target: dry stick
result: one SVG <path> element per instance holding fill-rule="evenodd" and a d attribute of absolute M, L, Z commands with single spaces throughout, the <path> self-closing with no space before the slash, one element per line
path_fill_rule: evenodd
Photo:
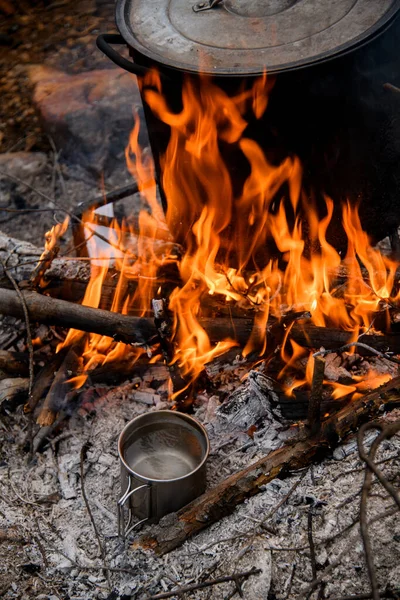
<path fill-rule="evenodd" d="M 308 425 L 312 435 L 317 433 L 321 426 L 320 411 L 322 396 L 325 365 L 325 359 L 321 356 L 315 357 L 314 366 L 310 396 L 308 408 Z"/>
<path fill-rule="evenodd" d="M 27 341 L 29 357 L 29 399 L 31 396 L 32 391 L 34 376 L 34 361 L 32 339 L 29 316 L 27 305 L 24 297 L 17 283 L 11 274 L 6 271 L 6 266 L 3 260 L 0 257 L 0 262 L 7 277 L 13 286 L 18 297 L 20 301 L 26 326 L 27 336 Z"/>
<path fill-rule="evenodd" d="M 26 329 L 26 334 L 29 359 L 29 379 L 28 398 L 28 402 L 31 400 L 34 378 L 34 354 L 28 309 L 22 293 L 17 283 L 12 275 L 7 271 L 5 262 L 0 257 L 0 263 L 6 276 L 12 284 L 19 299 L 25 321 Z M 32 458 L 33 455 L 33 420 L 31 415 L 28 419 L 29 441 L 29 453 Z"/>
<path fill-rule="evenodd" d="M 240 580 L 257 574 L 261 573 L 261 570 L 253 567 L 251 570 L 244 572 L 227 576 L 217 578 L 213 580 L 185 586 L 181 586 L 181 587 L 173 591 L 157 594 L 152 596 L 147 599 L 150 600 L 160 600 L 173 597 L 174 596 L 181 596 L 182 594 L 212 586 L 223 583 L 233 581 L 240 587 Z"/>
<path fill-rule="evenodd" d="M 56 325 L 67 328 L 73 328 L 88 332 L 101 334 L 129 344 L 146 345 L 156 332 L 152 321 L 123 315 L 105 310 L 97 309 L 42 295 L 36 292 L 20 291 L 32 320 L 49 325 Z M 22 317 L 24 313 L 19 302 L 19 297 L 11 290 L 0 288 L 0 314 L 5 314 L 17 317 Z"/>
<path fill-rule="evenodd" d="M 365 349 L 377 356 L 383 358 L 400 365 L 400 360 L 387 353 L 378 351 L 370 346 L 361 342 L 351 342 L 337 349 L 321 350 L 313 354 L 314 358 L 327 355 L 327 354 L 344 352 L 352 347 L 357 347 Z"/>
<path fill-rule="evenodd" d="M 372 471 L 383 486 L 392 497 L 400 510 L 400 498 L 396 490 L 389 482 L 383 474 L 377 467 L 377 463 L 375 463 L 371 454 L 372 449 L 375 443 L 377 444 L 376 449 L 383 440 L 391 437 L 400 431 L 400 420 L 390 424 L 384 428 L 381 423 L 369 423 L 364 425 L 362 429 L 362 434 L 368 429 L 378 428 L 382 430 L 372 446 L 369 455 L 365 452 L 361 442 L 359 445 L 359 453 L 362 460 L 367 463 L 368 467 Z M 377 453 L 375 449 L 374 454 Z M 361 436 L 359 439 L 362 440 Z M 362 435 L 360 431 L 360 436 Z"/>
<path fill-rule="evenodd" d="M 354 545 L 353 536 L 349 541 L 342 550 L 336 557 L 334 561 L 329 564 L 319 576 L 312 581 L 302 593 L 298 596 L 297 600 L 301 600 L 308 597 L 308 596 L 319 584 L 323 582 L 327 575 L 339 565 L 342 558 L 345 554 L 347 554 Z M 397 509 L 391 509 L 381 513 L 372 519 L 367 523 L 370 525 L 386 517 L 396 514 Z M 352 527 L 357 521 L 351 525 Z M 334 537 L 338 537 L 337 535 Z"/>
<path fill-rule="evenodd" d="M 363 542 L 368 572 L 373 600 L 379 600 L 379 590 L 373 557 L 373 553 L 368 529 L 367 516 L 367 506 L 368 496 L 371 488 L 373 472 L 379 473 L 378 479 L 391 495 L 400 509 L 400 499 L 397 494 L 396 491 L 386 479 L 378 468 L 373 463 L 377 450 L 382 440 L 393 435 L 400 430 L 400 420 L 396 423 L 392 423 L 385 429 L 381 423 L 367 423 L 361 427 L 358 436 L 358 446 L 360 457 L 366 464 L 364 482 L 362 489 L 360 508 L 360 529 Z M 381 433 L 374 441 L 367 456 L 363 444 L 364 433 L 369 429 L 380 429 Z"/>
<path fill-rule="evenodd" d="M 104 566 L 104 574 L 107 578 L 108 586 L 110 594 L 112 589 L 110 577 L 107 564 L 105 550 L 100 537 L 93 515 L 91 511 L 90 505 L 86 494 L 84 482 L 84 462 L 86 454 L 88 447 L 88 443 L 86 443 L 81 447 L 80 458 L 80 464 L 81 486 L 82 495 L 87 509 L 88 514 L 94 530 L 98 543 L 100 552 Z"/>
<path fill-rule="evenodd" d="M 153 526 L 150 535 L 141 537 L 134 545 L 143 548 L 150 548 L 162 555 L 178 546 L 190 537 L 233 511 L 239 503 L 259 492 L 261 487 L 280 475 L 285 476 L 288 472 L 308 466 L 316 457 L 320 457 L 336 445 L 338 441 L 355 429 L 366 420 L 374 417 L 383 405 L 397 402 L 399 397 L 400 377 L 396 377 L 376 390 L 358 398 L 324 421 L 319 434 L 311 437 L 304 438 L 300 436 L 248 466 L 232 475 L 176 513 L 175 520 L 164 524 L 162 520 L 158 526 Z M 395 389 L 395 393 L 388 393 Z"/>

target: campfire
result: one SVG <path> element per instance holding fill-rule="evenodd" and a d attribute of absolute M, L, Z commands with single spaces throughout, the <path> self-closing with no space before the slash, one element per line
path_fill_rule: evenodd
<path fill-rule="evenodd" d="M 48 478 L 46 461 L 55 459 L 60 503 L 53 511 L 75 512 L 78 500 L 89 516 L 90 535 L 98 544 L 97 564 L 82 558 L 78 542 L 82 515 L 70 515 L 75 529 L 73 551 L 63 549 L 63 569 L 95 569 L 111 600 L 113 592 L 112 577 L 123 572 L 141 583 L 145 592 L 133 584 L 124 597 L 159 599 L 177 596 L 223 585 L 228 595 L 215 595 L 216 600 L 243 594 L 242 586 L 252 583 L 253 598 L 267 598 L 273 570 L 278 570 L 277 600 L 289 600 L 292 588 L 307 598 L 318 588 L 318 598 L 331 598 L 325 579 L 355 544 L 351 527 L 360 523 L 363 557 L 373 599 L 398 596 L 398 586 L 382 586 L 383 570 L 371 548 L 371 528 L 387 518 L 397 519 L 398 410 L 400 383 L 400 266 L 398 229 L 372 226 L 365 209 L 365 188 L 353 194 L 363 174 L 356 173 L 350 190 L 345 177 L 335 187 L 331 147 L 316 144 L 309 152 L 294 151 L 274 98 L 280 71 L 278 67 L 232 81 L 222 67 L 212 78 L 211 58 L 204 49 L 204 69 L 171 75 L 177 58 L 167 53 L 166 64 L 134 61 L 144 113 L 134 110 L 134 123 L 124 155 L 131 183 L 68 211 L 54 199 L 12 174 L 7 176 L 17 185 L 29 187 L 54 207 L 57 223 L 45 234 L 44 249 L 0 234 L 0 261 L 4 272 L 0 292 L 0 313 L 24 331 L 4 340 L 0 354 L 0 409 L 7 419 L 21 419 L 19 448 L 37 480 Z M 211 24 L 223 13 L 236 14 L 228 1 L 193 4 L 192 14 L 210 13 Z M 170 581 L 148 579 L 150 570 L 168 566 L 162 557 L 171 552 L 180 568 Z M 194 551 L 203 557 L 208 571 L 183 577 L 186 558 Z M 307 581 L 301 580 L 296 561 L 272 561 L 273 552 L 295 552 L 302 570 L 307 563 Z M 16 498 L 36 509 L 35 497 L 21 495 L 10 467 L 7 480 Z M 109 522 L 108 544 L 94 517 L 92 503 Z M 228 542 L 229 570 L 214 578 Z M 337 506 L 351 523 L 331 515 L 330 499 L 337 494 Z M 39 540 L 46 540 L 45 527 L 57 538 L 47 518 L 37 526 Z M 285 12 L 297 3 L 287 2 L 283 10 L 273 3 L 263 10 Z M 243 8 L 246 19 L 258 19 L 255 6 Z M 327 155 L 310 162 L 307 157 L 323 147 Z M 114 54 L 110 58 L 127 69 L 130 62 Z M 383 488 L 378 502 L 370 489 L 377 483 Z M 349 482 L 347 491 L 336 491 L 336 480 Z M 337 544 L 335 557 L 323 558 L 331 544 Z M 246 61 L 240 53 L 233 68 L 240 69 Z M 400 90 L 388 83 L 385 90 L 397 96 Z M 321 164 L 329 165 L 326 172 L 309 167 Z M 298 528 L 303 512 L 307 518 L 306 527 Z M 98 45 L 108 53 L 104 35 Z M 367 517 L 367 503 L 373 505 L 372 517 Z M 333 597 L 348 591 L 334 587 Z M 108 42 L 118 44 L 118 36 L 108 36 Z M 356 518 L 347 506 L 357 504 Z M 341 536 L 351 531 L 343 546 Z"/>
<path fill-rule="evenodd" d="M 253 120 L 260 119 L 267 108 L 271 85 L 266 76 L 256 79 L 251 89 L 229 96 L 209 80 L 202 81 L 199 95 L 189 77 L 183 87 L 182 110 L 176 114 L 166 105 L 159 76 L 152 72 L 142 83 L 144 97 L 159 120 L 171 127 L 170 141 L 161 159 L 162 187 L 168 203 L 165 216 L 158 199 L 152 159 L 138 145 L 140 122 L 138 118 L 125 154 L 129 170 L 138 183 L 143 205 L 136 222 L 104 216 L 102 208 L 87 210 L 81 221 L 90 267 L 90 276 L 81 305 L 98 308 L 103 305 L 112 313 L 138 317 L 137 326 L 149 324 L 142 340 L 133 346 L 98 332 L 88 334 L 72 327 L 56 351 L 72 350 L 78 359 L 74 374 L 66 383 L 78 391 L 99 367 L 128 363 L 133 375 L 137 361 L 152 364 L 164 359 L 170 373 L 168 396 L 172 407 L 189 407 L 196 395 L 212 384 L 206 365 L 235 361 L 260 368 L 273 379 L 282 396 L 296 400 L 297 394 L 310 395 L 316 358 L 327 356 L 329 369 L 320 373 L 321 395 L 334 412 L 337 399 L 350 402 L 389 381 L 396 372 L 398 342 L 391 329 L 399 313 L 398 263 L 387 251 L 372 246 L 361 224 L 357 206 L 347 202 L 340 204 L 341 225 L 346 234 L 347 247 L 342 255 L 327 238 L 334 212 L 334 200 L 325 195 L 320 205 L 302 188 L 302 166 L 295 155 L 274 166 L 268 161 L 260 145 L 246 136 L 248 112 Z M 50 266 L 59 237 L 65 233 L 66 222 L 50 231 L 34 282 L 46 290 L 46 271 Z M 239 194 L 235 192 L 230 170 L 221 150 L 222 144 L 239 153 L 248 170 Z M 56 413 L 49 407 L 38 416 L 40 424 L 50 424 Z M 113 289 L 104 302 L 104 284 Z M 385 360 L 363 361 L 365 354 Z M 156 326 L 152 327 L 153 308 Z"/>

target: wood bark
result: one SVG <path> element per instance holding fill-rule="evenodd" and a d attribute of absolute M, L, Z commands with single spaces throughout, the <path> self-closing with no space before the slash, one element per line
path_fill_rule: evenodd
<path fill-rule="evenodd" d="M 136 317 L 89 307 L 50 297 L 32 291 L 23 291 L 31 321 L 105 335 L 119 341 L 147 346 L 153 343 L 157 335 L 153 319 Z M 351 338 L 351 332 L 340 330 L 317 327 L 307 320 L 295 322 L 291 330 L 291 337 L 303 347 L 335 349 L 347 343 Z M 249 319 L 200 318 L 200 323 L 207 333 L 211 342 L 215 343 L 229 337 L 236 339 L 239 345 L 245 345 L 253 328 L 253 321 Z M 400 353 L 400 335 L 387 334 L 385 335 L 365 335 L 362 339 L 364 343 L 380 351 L 390 350 L 396 354 Z M 0 288 L 0 314 L 23 318 L 23 310 L 19 299 L 15 291 Z M 368 350 L 359 348 L 357 352 L 368 356 Z"/>
<path fill-rule="evenodd" d="M 151 534 L 142 536 L 134 546 L 154 550 L 157 554 L 162 555 L 174 549 L 190 537 L 222 518 L 232 513 L 236 506 L 260 491 L 263 486 L 278 476 L 283 477 L 289 473 L 305 467 L 324 456 L 344 437 L 349 433 L 356 430 L 362 423 L 375 417 L 383 405 L 393 405 L 399 402 L 400 377 L 396 377 L 385 385 L 348 405 L 322 423 L 318 434 L 310 437 L 302 437 L 301 432 L 297 438 L 245 468 L 235 473 L 176 513 L 163 518 L 157 526 L 152 525 Z"/>
<path fill-rule="evenodd" d="M 40 282 L 38 289 L 45 291 L 48 295 L 70 301 L 78 302 L 82 299 L 91 276 L 91 265 L 95 262 L 71 257 L 57 257 L 51 262 Z M 30 243 L 12 238 L 0 232 L 0 257 L 6 264 L 14 278 L 19 283 L 29 281 L 36 270 L 43 250 Z M 120 272 L 110 267 L 102 286 L 101 308 L 106 309 L 110 308 L 114 297 L 118 276 Z M 180 253 L 180 248 L 167 239 L 155 239 L 154 244 L 154 252 L 160 256 L 173 252 Z M 129 234 L 127 243 L 130 251 L 133 255 L 138 251 L 138 236 Z M 125 283 L 127 295 L 133 295 L 137 287 L 136 281 L 127 279 Z M 0 274 L 0 287 L 9 288 L 11 284 L 5 275 Z"/>
<path fill-rule="evenodd" d="M 156 332 L 152 321 L 123 315 L 104 310 L 84 306 L 42 295 L 36 292 L 22 291 L 31 321 L 35 321 L 49 325 L 56 325 L 67 328 L 73 328 L 87 332 L 97 333 L 113 338 L 117 341 L 128 343 L 147 345 Z M 23 309 L 16 292 L 12 290 L 0 289 L 0 314 L 9 315 L 19 318 L 23 318 Z"/>

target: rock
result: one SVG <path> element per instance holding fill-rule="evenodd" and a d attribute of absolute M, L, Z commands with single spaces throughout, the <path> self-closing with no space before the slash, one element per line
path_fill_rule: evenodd
<path fill-rule="evenodd" d="M 73 75 L 45 66 L 37 65 L 28 68 L 28 74 L 31 82 L 34 86 L 34 101 L 41 117 L 44 129 L 50 134 L 57 148 L 61 151 L 60 160 L 85 170 L 97 178 L 100 173 L 108 174 L 112 172 L 117 164 L 125 164 L 124 152 L 133 123 L 133 106 L 141 107 L 140 97 L 135 77 L 119 69 L 95 70 Z"/>
<path fill-rule="evenodd" d="M 36 175 L 42 172 L 46 166 L 47 162 L 47 154 L 40 152 L 22 152 L 9 152 L 0 154 L 0 170 L 12 176 L 14 176 L 24 180 L 29 180 Z M 5 180 L 8 179 L 0 173 L 0 180 Z"/>

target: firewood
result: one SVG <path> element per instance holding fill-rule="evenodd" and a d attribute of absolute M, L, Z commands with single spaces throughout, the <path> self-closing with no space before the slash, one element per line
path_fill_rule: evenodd
<path fill-rule="evenodd" d="M 90 261 L 76 259 L 69 257 L 52 257 L 51 265 L 46 271 L 45 275 L 40 282 L 40 288 L 48 294 L 54 297 L 76 302 L 80 301 L 83 297 L 91 275 Z M 39 260 L 43 250 L 30 243 L 11 238 L 0 232 L 0 257 L 5 261 L 13 276 L 18 283 L 30 280 L 40 265 Z M 101 303 L 100 307 L 106 309 L 110 308 L 113 300 L 118 279 L 119 272 L 111 266 L 103 282 Z M 153 242 L 149 241 L 149 248 L 153 243 L 154 252 L 159 256 L 175 253 L 179 255 L 181 248 L 167 239 L 157 239 Z M 133 256 L 138 249 L 138 235 L 127 234 L 126 243 Z M 126 283 L 126 294 L 132 297 L 137 287 L 137 281 L 128 279 Z M 0 286 L 6 288 L 11 287 L 5 275 L 0 273 Z"/>
<path fill-rule="evenodd" d="M 308 409 L 308 426 L 310 429 L 310 433 L 315 434 L 319 431 L 320 425 L 320 412 L 322 397 L 323 385 L 325 366 L 325 360 L 322 356 L 318 356 L 315 358 L 310 397 Z"/>
<path fill-rule="evenodd" d="M 305 467 L 328 453 L 342 439 L 351 432 L 356 430 L 361 424 L 377 415 L 383 405 L 389 407 L 399 403 L 400 395 L 400 375 L 379 388 L 354 401 L 324 421 L 317 435 L 306 437 L 301 433 L 287 444 L 232 475 L 174 514 L 165 516 L 157 526 L 152 526 L 151 534 L 142 536 L 133 546 L 143 549 L 152 549 L 160 556 L 174 549 L 196 533 L 222 518 L 232 513 L 236 506 L 260 491 L 263 486 L 278 476 L 283 477 L 294 471 Z"/>
<path fill-rule="evenodd" d="M 129 344 L 149 346 L 154 343 L 157 333 L 153 320 L 148 318 L 141 318 L 84 306 L 42 295 L 35 292 L 23 291 L 31 320 L 46 324 L 101 334 Z M 302 346 L 312 348 L 336 348 L 345 344 L 351 339 L 352 333 L 347 331 L 313 326 L 309 320 L 295 322 L 291 330 L 291 337 Z M 207 333 L 211 342 L 215 343 L 229 337 L 237 340 L 239 345 L 245 345 L 253 328 L 253 321 L 249 319 L 200 318 L 200 323 Z M 22 318 L 23 314 L 21 303 L 15 291 L 0 288 L 0 314 Z M 390 350 L 396 354 L 400 353 L 400 336 L 392 334 L 384 335 L 364 335 L 363 341 L 377 350 L 384 351 Z M 360 354 L 368 355 L 368 350 L 359 348 Z"/>
<path fill-rule="evenodd" d="M 43 367 L 37 375 L 34 381 L 31 397 L 28 400 L 24 407 L 24 412 L 29 413 L 33 411 L 46 392 L 48 391 L 53 382 L 54 378 L 64 359 L 68 349 L 64 349 L 54 355 L 50 361 Z"/>
<path fill-rule="evenodd" d="M 42 295 L 36 292 L 23 291 L 23 296 L 25 300 L 31 321 L 35 321 L 49 325 L 56 325 L 68 328 L 75 328 L 83 331 L 101 334 L 129 344 L 148 345 L 155 334 L 155 327 L 151 320 L 142 319 L 123 315 L 104 310 L 84 306 Z M 15 291 L 0 288 L 0 314 L 9 315 L 20 318 L 23 316 L 23 310 L 19 299 Z"/>
<path fill-rule="evenodd" d="M 63 406 L 67 394 L 70 389 L 68 382 L 71 377 L 77 373 L 80 363 L 80 350 L 76 347 L 72 345 L 69 349 L 55 376 L 44 402 L 39 415 L 37 419 L 37 423 L 42 426 L 49 426 L 53 424 L 57 414 Z"/>

